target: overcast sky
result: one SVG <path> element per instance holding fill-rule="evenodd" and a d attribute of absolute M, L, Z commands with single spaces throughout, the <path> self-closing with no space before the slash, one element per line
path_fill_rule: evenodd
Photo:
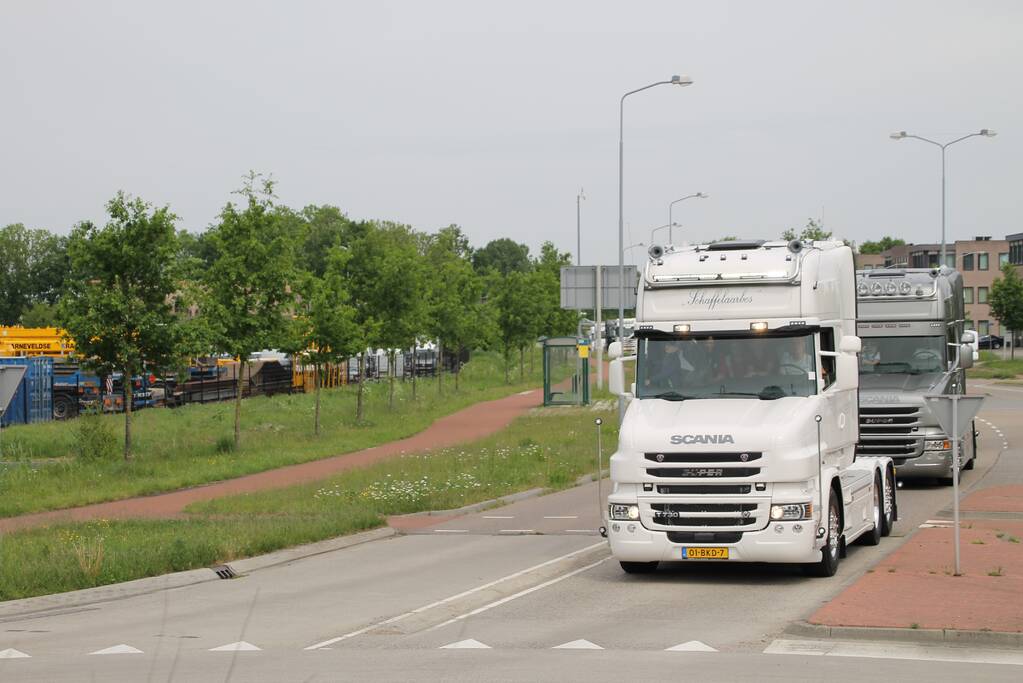
<path fill-rule="evenodd" d="M 337 204 L 352 218 L 392 219 L 426 231 L 457 222 L 478 246 L 503 235 L 527 243 L 534 252 L 545 238 L 575 254 L 577 192 L 585 187 L 583 262 L 616 263 L 618 98 L 625 92 L 678 73 L 693 77 L 693 87 L 658 87 L 627 99 L 625 126 L 625 215 L 633 241 L 649 241 L 650 228 L 666 223 L 669 201 L 700 190 L 711 197 L 676 205 L 676 242 L 723 236 L 770 237 L 819 217 L 836 235 L 859 241 L 891 234 L 916 242 L 939 240 L 940 158 L 938 149 L 916 141 L 891 141 L 892 130 L 948 140 L 985 127 L 998 130 L 998 138 L 972 138 L 949 149 L 949 239 L 1023 231 L 1023 3 L 1015 2 L 746 2 L 381 2 L 140 2 L 61 2 L 4 0 L 0 8 L 0 225 L 14 222 L 66 232 L 79 219 L 102 220 L 104 202 L 120 189 L 172 207 L 189 231 L 207 228 L 248 169 L 272 173 L 287 205 Z"/>

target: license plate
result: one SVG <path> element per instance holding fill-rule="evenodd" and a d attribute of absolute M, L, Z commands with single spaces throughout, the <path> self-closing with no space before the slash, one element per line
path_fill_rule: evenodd
<path fill-rule="evenodd" d="M 718 547 L 682 547 L 682 559 L 702 559 L 725 560 L 729 559 L 729 549 Z"/>

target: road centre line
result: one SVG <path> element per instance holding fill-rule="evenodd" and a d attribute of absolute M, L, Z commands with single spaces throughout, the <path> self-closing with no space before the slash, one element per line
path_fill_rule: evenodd
<path fill-rule="evenodd" d="M 433 602 L 415 609 L 375 623 L 363 628 L 304 648 L 306 650 L 317 650 L 347 639 L 358 636 L 382 626 L 391 624 L 409 617 L 487 589 L 504 582 L 569 558 L 606 545 L 606 543 L 602 541 L 513 573 L 492 581 L 449 597 Z"/>
<path fill-rule="evenodd" d="M 457 616 L 436 626 L 427 629 L 427 632 L 434 631 L 462 620 L 479 614 L 507 603 L 518 598 L 532 593 L 564 580 L 593 568 L 605 562 L 607 558 L 603 558 L 595 562 L 525 590 L 498 600 L 466 613 Z"/>

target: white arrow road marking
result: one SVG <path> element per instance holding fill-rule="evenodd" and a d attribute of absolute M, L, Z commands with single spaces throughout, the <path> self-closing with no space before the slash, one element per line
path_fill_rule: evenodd
<path fill-rule="evenodd" d="M 9 648 L 4 650 L 0 651 L 0 659 L 28 658 L 31 656 L 21 651 L 11 648 Z"/>
<path fill-rule="evenodd" d="M 244 651 L 260 651 L 262 649 L 250 643 L 244 641 L 240 641 L 212 648 L 208 651 L 214 652 L 219 651 L 239 652 Z"/>
<path fill-rule="evenodd" d="M 716 649 L 700 641 L 694 640 L 666 648 L 666 651 L 704 652 L 717 652 Z"/>
<path fill-rule="evenodd" d="M 584 639 L 579 639 L 553 647 L 552 649 L 576 649 L 599 650 L 605 649 L 596 644 Z"/>
<path fill-rule="evenodd" d="M 99 650 L 89 653 L 91 655 L 101 655 L 124 654 L 142 654 L 142 651 L 127 644 L 120 644 L 118 645 Z"/>
<path fill-rule="evenodd" d="M 438 649 L 491 649 L 490 646 L 473 639 L 468 639 L 442 646 Z"/>

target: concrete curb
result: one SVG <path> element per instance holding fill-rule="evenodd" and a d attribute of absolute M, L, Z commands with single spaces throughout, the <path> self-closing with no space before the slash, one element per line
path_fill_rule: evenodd
<path fill-rule="evenodd" d="M 1018 649 L 1023 647 L 1023 633 L 949 629 L 914 629 L 904 628 L 831 626 L 799 621 L 791 624 L 784 630 L 784 634 L 819 639 L 850 640 L 890 641 L 924 644 L 936 644 Z"/>
<path fill-rule="evenodd" d="M 0 602 L 0 623 L 19 618 L 58 614 L 64 612 L 80 611 L 90 605 L 213 581 L 221 580 L 211 568 L 201 568 L 64 593 Z M 236 574 L 241 575 L 365 543 L 396 536 L 395 530 L 384 527 L 364 532 L 335 538 L 277 551 L 263 555 L 239 560 L 228 565 Z"/>

